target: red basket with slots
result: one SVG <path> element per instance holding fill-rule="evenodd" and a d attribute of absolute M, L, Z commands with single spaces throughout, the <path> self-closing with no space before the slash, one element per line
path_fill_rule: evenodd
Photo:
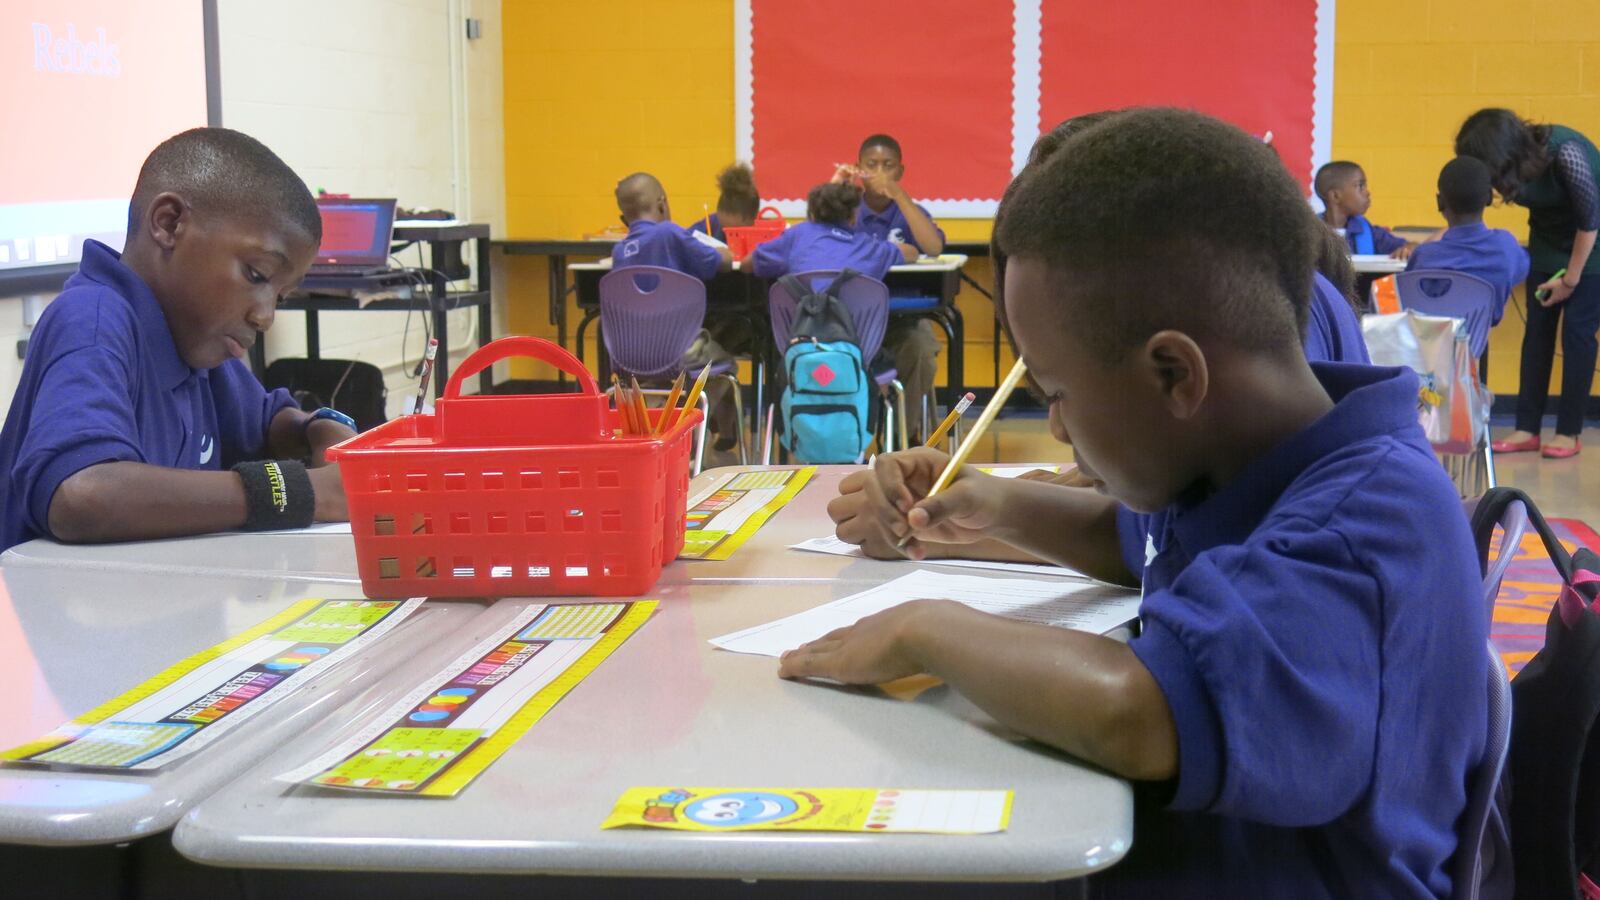
<path fill-rule="evenodd" d="M 701 411 L 692 410 L 661 436 L 618 436 L 621 420 L 586 368 L 562 347 L 534 337 L 508 337 L 493 342 L 468 357 L 452 375 L 434 415 L 403 416 L 341 443 L 326 454 L 341 467 L 364 593 L 373 599 L 418 596 L 636 596 L 649 590 L 684 544 L 690 448 Z M 580 394 L 460 396 L 462 383 L 496 361 L 525 355 L 554 365 L 577 377 Z"/>
<path fill-rule="evenodd" d="M 753 223 L 748 226 L 729 226 L 724 228 L 727 245 L 734 259 L 743 259 L 760 244 L 778 238 L 788 226 L 780 211 L 774 207 L 768 206 L 761 209 Z"/>

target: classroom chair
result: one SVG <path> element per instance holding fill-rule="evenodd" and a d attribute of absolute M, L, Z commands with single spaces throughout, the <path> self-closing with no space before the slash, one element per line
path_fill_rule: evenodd
<path fill-rule="evenodd" d="M 908 449 L 909 438 L 905 413 L 905 392 L 894 368 L 871 372 L 872 361 L 879 351 L 887 326 L 889 311 L 889 289 L 882 281 L 858 274 L 840 288 L 840 296 L 854 323 L 864 364 L 884 395 L 883 423 L 879 436 L 879 445 L 887 452 L 894 450 L 896 415 L 898 409 L 900 449 Z M 769 309 L 774 340 L 781 353 L 790 344 L 792 323 L 798 302 L 779 281 L 774 281 L 769 290 Z M 818 290 L 840 274 L 836 269 L 799 273 L 796 277 Z M 774 406 L 768 406 L 761 459 L 763 465 L 770 464 L 773 441 Z"/>
<path fill-rule="evenodd" d="M 1472 776 L 1469 788 L 1468 807 L 1462 818 L 1457 852 L 1452 863 L 1453 900 L 1498 900 L 1511 896 L 1507 885 L 1510 862 L 1504 855 L 1510 847 L 1506 821 L 1500 807 L 1501 783 L 1509 751 L 1512 699 L 1509 676 L 1499 653 L 1491 640 L 1487 645 L 1488 732 L 1483 759 Z"/>
<path fill-rule="evenodd" d="M 1484 590 L 1487 621 L 1492 622 L 1497 595 L 1506 572 L 1514 558 L 1528 526 L 1527 507 L 1518 499 L 1508 504 L 1498 523 L 1502 536 L 1498 555 L 1488 564 L 1484 577 Z M 1467 518 L 1471 519 L 1471 508 Z"/>
<path fill-rule="evenodd" d="M 946 306 L 939 297 L 920 295 L 891 296 L 889 304 L 890 317 L 917 320 L 929 320 L 943 332 L 946 338 L 946 352 L 953 357 L 964 351 L 964 321 L 959 309 L 954 302 Z M 949 402 L 953 404 L 966 390 L 965 384 L 957 384 L 953 374 L 964 367 L 947 363 Z M 936 398 L 938 391 L 935 383 L 933 394 Z M 924 410 L 925 417 L 929 411 Z"/>
<path fill-rule="evenodd" d="M 603 339 L 612 371 L 625 381 L 629 376 L 656 383 L 672 380 L 684 371 L 679 363 L 702 329 L 706 303 L 705 284 L 700 279 L 672 269 L 649 266 L 632 266 L 610 272 L 600 280 L 600 313 Z M 710 378 L 726 380 L 739 425 L 737 440 L 740 464 L 748 464 L 741 393 L 734 361 L 712 365 Z M 709 401 L 703 393 L 700 401 L 705 415 L 699 426 L 692 474 L 698 474 L 703 462 L 706 431 L 710 415 Z M 669 391 L 651 388 L 645 393 L 664 397 Z M 686 372 L 687 378 L 694 378 L 699 372 Z"/>
<path fill-rule="evenodd" d="M 1429 315 L 1457 318 L 1465 322 L 1472 359 L 1482 359 L 1486 352 L 1495 301 L 1495 288 L 1483 279 L 1454 271 L 1438 269 L 1418 269 L 1395 275 L 1395 286 L 1402 308 Z M 1443 454 L 1446 467 L 1466 495 L 1474 495 L 1496 486 L 1496 474 L 1486 426 L 1482 446 L 1469 455 Z M 1475 471 L 1469 463 L 1475 458 L 1481 462 L 1481 469 Z"/>

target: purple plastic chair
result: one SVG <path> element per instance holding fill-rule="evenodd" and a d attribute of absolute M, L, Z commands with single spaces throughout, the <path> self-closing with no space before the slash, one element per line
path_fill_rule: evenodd
<path fill-rule="evenodd" d="M 881 347 L 889 317 L 889 289 L 883 282 L 864 275 L 858 275 L 841 285 L 839 295 L 854 323 L 864 365 L 880 388 L 888 388 L 894 396 L 894 405 L 885 399 L 885 423 L 882 445 L 893 451 L 897 408 L 900 427 L 900 448 L 908 447 L 908 434 L 904 409 L 904 390 L 894 369 L 870 373 L 870 364 Z M 774 340 L 780 351 L 788 347 L 792 334 L 792 325 L 798 302 L 779 281 L 774 280 L 769 290 L 769 308 Z M 800 272 L 796 277 L 816 290 L 825 289 L 839 274 L 838 270 Z M 770 462 L 774 409 L 769 407 L 762 455 L 764 464 Z"/>
<path fill-rule="evenodd" d="M 705 284 L 700 279 L 672 269 L 650 266 L 630 266 L 607 273 L 598 284 L 603 341 L 613 370 L 619 375 L 658 380 L 674 378 L 683 371 L 680 361 L 703 327 L 706 303 Z M 736 362 L 713 364 L 710 377 L 727 380 L 740 429 L 737 440 L 741 465 L 748 463 L 740 386 L 736 376 Z M 699 428 L 694 473 L 698 475 L 704 455 L 706 421 L 709 417 L 709 403 L 702 394 L 706 415 Z M 664 397 L 669 391 L 651 389 L 645 393 Z"/>
<path fill-rule="evenodd" d="M 1502 777 L 1509 750 L 1512 703 L 1510 681 L 1501 656 L 1491 641 L 1487 646 L 1488 729 L 1484 755 L 1470 781 L 1467 808 L 1461 820 L 1458 847 L 1452 863 L 1452 900 L 1498 900 L 1511 896 L 1509 836 L 1499 801 Z"/>
<path fill-rule="evenodd" d="M 1465 323 L 1470 351 L 1474 359 L 1480 359 L 1486 353 L 1494 306 L 1501 298 L 1495 296 L 1496 290 L 1492 285 L 1478 277 L 1444 269 L 1418 269 L 1395 275 L 1396 290 L 1402 308 L 1424 314 L 1462 319 Z M 1481 453 L 1484 489 L 1495 487 L 1497 480 L 1486 428 L 1482 449 L 1467 456 L 1450 458 L 1465 461 Z M 1450 466 L 1446 466 L 1464 489 L 1469 476 L 1464 467 L 1459 473 Z M 1467 489 L 1463 493 L 1476 494 L 1482 491 Z"/>

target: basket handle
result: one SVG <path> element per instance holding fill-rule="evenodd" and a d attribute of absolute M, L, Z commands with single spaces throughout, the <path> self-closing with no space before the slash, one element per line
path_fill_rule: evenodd
<path fill-rule="evenodd" d="M 552 365 L 574 376 L 587 394 L 599 396 L 600 392 L 593 376 L 583 364 L 567 350 L 548 340 L 529 336 L 511 336 L 498 339 L 472 353 L 452 372 L 443 398 L 458 398 L 463 382 L 499 361 L 515 357 L 529 357 Z"/>
<path fill-rule="evenodd" d="M 757 220 L 767 217 L 767 213 L 772 213 L 772 218 L 782 221 L 784 217 L 780 210 L 773 206 L 767 206 L 760 209 L 756 217 Z"/>

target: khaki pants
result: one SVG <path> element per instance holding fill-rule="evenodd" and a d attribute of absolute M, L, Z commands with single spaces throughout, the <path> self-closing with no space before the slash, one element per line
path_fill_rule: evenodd
<path fill-rule="evenodd" d="M 933 393 L 940 345 L 929 322 L 921 319 L 895 321 L 891 319 L 882 344 L 893 356 L 899 379 L 905 390 L 907 426 L 914 441 L 921 441 L 930 431 L 929 423 L 923 421 L 924 396 L 930 411 L 934 410 L 936 402 Z"/>

